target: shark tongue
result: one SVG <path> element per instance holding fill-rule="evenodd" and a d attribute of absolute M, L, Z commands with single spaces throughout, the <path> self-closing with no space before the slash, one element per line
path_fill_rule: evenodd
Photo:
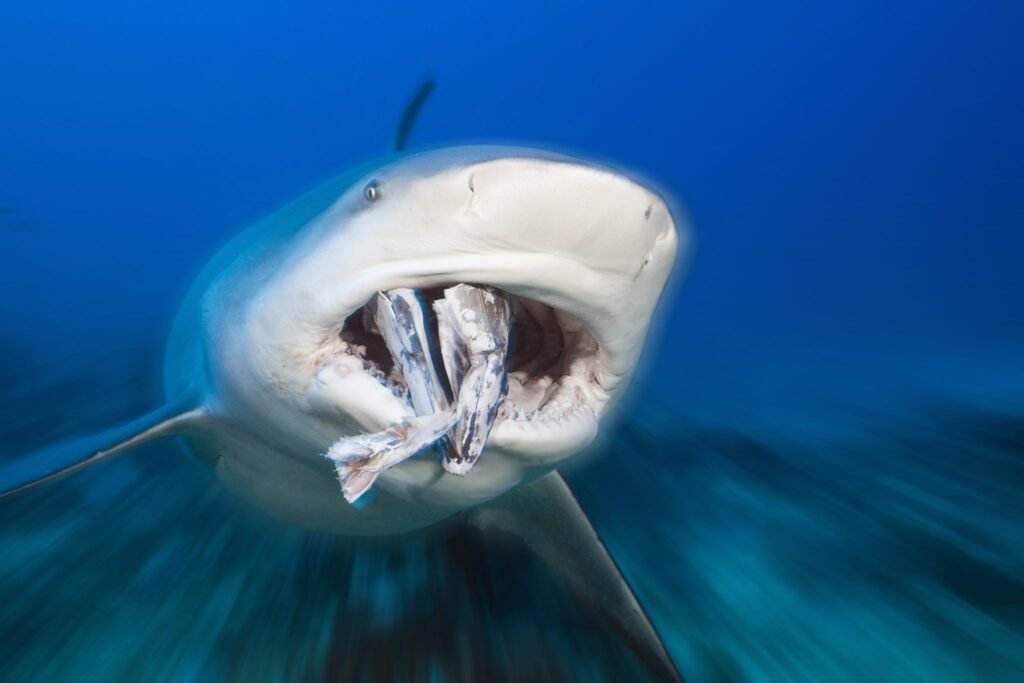
<path fill-rule="evenodd" d="M 507 394 L 507 361 L 511 313 L 508 297 L 498 290 L 462 284 L 444 290 L 444 298 L 434 302 L 443 362 L 456 400 L 456 425 L 454 431 L 454 452 L 445 453 L 444 468 L 452 474 L 463 475 L 470 471 L 483 451 L 499 409 Z"/>

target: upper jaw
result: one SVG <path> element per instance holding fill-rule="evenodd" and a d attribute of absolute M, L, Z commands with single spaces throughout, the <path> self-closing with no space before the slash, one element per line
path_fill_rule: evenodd
<path fill-rule="evenodd" d="M 462 282 L 492 286 L 517 296 L 535 300 L 570 314 L 586 326 L 600 346 L 601 363 L 599 385 L 606 394 L 614 391 L 620 379 L 630 374 L 633 369 L 660 286 L 652 293 L 637 291 L 633 281 L 625 274 L 596 271 L 580 261 L 545 253 L 500 252 L 489 254 L 456 254 L 436 257 L 392 260 L 361 271 L 355 276 L 315 292 L 314 307 L 306 312 L 312 319 L 300 321 L 311 333 L 303 343 L 314 349 L 322 343 L 322 330 L 332 330 L 375 296 L 377 292 L 400 288 L 426 289 Z"/>

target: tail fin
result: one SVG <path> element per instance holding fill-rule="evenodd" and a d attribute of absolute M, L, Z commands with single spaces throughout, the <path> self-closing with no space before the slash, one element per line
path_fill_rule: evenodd
<path fill-rule="evenodd" d="M 81 470 L 99 461 L 125 452 L 137 446 L 162 437 L 180 434 L 206 416 L 205 408 L 183 410 L 180 406 L 168 405 L 124 425 L 112 428 L 99 433 L 58 443 L 27 455 L 0 463 L 0 502 Z"/>
<path fill-rule="evenodd" d="M 683 681 L 651 622 L 566 483 L 556 471 L 543 478 L 514 490 L 485 505 L 467 512 L 468 522 L 487 532 L 507 532 L 518 537 L 597 615 L 608 623 L 627 643 L 656 680 Z"/>

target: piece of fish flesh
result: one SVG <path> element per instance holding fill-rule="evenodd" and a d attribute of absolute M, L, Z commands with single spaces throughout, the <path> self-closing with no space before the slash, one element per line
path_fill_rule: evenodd
<path fill-rule="evenodd" d="M 395 362 L 402 372 L 409 391 L 410 402 L 417 415 L 428 415 L 447 409 L 449 402 L 438 374 L 438 365 L 433 357 L 427 319 L 429 310 L 421 293 L 415 289 L 402 288 L 377 293 L 374 319 L 376 326 Z"/>
<path fill-rule="evenodd" d="M 384 431 L 340 439 L 332 445 L 325 456 L 333 462 L 342 488 L 343 495 L 349 503 L 353 503 L 367 491 L 382 471 L 398 464 L 435 442 L 450 431 L 456 418 L 453 410 L 447 410 L 428 416 L 412 418 L 391 426 Z"/>
<path fill-rule="evenodd" d="M 439 374 L 439 364 L 435 357 L 428 325 L 429 307 L 420 291 L 408 288 L 400 288 L 378 293 L 375 300 L 374 323 L 396 365 L 404 377 L 410 403 L 416 416 L 423 417 L 449 409 L 450 402 Z M 445 437 L 438 443 L 443 455 L 450 457 L 454 447 L 450 437 Z"/>
<path fill-rule="evenodd" d="M 499 409 L 507 394 L 507 362 L 511 321 L 511 306 L 507 295 L 496 289 L 460 284 L 444 290 L 444 297 L 434 302 L 443 362 L 455 397 L 456 424 L 454 430 L 454 452 L 444 459 L 444 468 L 452 474 L 466 475 L 477 462 L 485 446 Z"/>
<path fill-rule="evenodd" d="M 444 297 L 434 302 L 442 362 L 452 395 L 451 401 L 440 376 L 429 333 L 426 300 L 418 290 L 398 289 L 377 293 L 373 322 L 406 382 L 409 402 L 416 416 L 379 432 L 338 439 L 325 456 L 333 462 L 347 502 L 356 502 L 370 487 L 381 473 L 437 442 L 445 469 L 452 474 L 467 475 L 482 454 L 499 409 L 507 394 L 507 362 L 512 310 L 507 295 L 495 289 L 459 284 L 444 291 Z"/>

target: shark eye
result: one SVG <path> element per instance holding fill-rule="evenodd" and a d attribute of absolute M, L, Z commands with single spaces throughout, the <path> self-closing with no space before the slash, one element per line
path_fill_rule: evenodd
<path fill-rule="evenodd" d="M 367 183 L 363 190 L 363 196 L 368 201 L 375 201 L 380 198 L 381 193 L 379 184 L 375 179 Z"/>

